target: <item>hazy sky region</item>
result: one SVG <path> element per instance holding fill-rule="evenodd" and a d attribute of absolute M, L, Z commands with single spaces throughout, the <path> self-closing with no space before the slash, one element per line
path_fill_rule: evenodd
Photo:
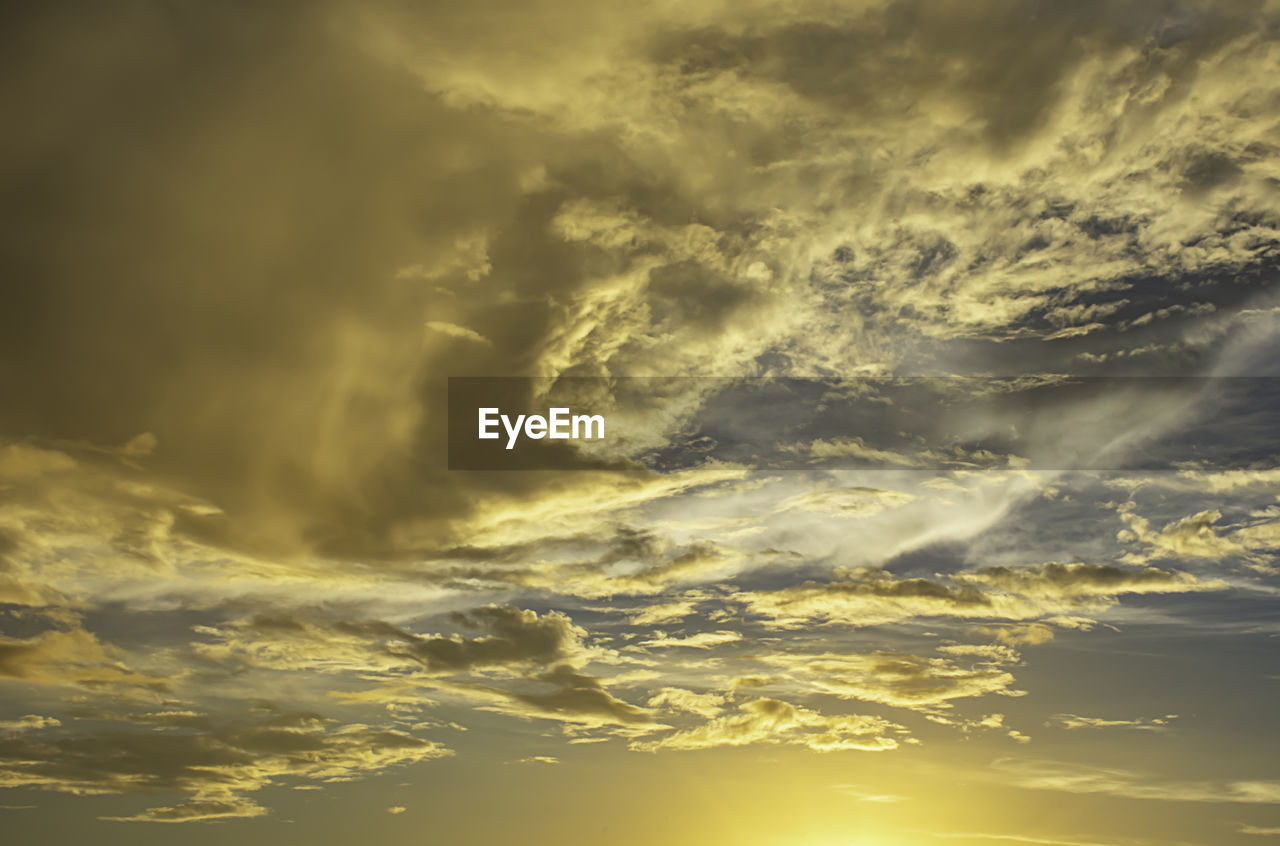
<path fill-rule="evenodd" d="M 1280 0 L 631 0 L 277 0 L 124 0 L 8 3 L 0 14 L 0 285 L 0 835 L 5 843 L 634 846 L 1238 846 L 1280 843 L 1280 338 Z M 538 377 L 526 384 L 653 385 L 654 401 L 615 410 L 616 457 L 650 469 L 448 470 L 447 377 Z M 893 386 L 921 384 L 936 392 L 909 402 Z"/>

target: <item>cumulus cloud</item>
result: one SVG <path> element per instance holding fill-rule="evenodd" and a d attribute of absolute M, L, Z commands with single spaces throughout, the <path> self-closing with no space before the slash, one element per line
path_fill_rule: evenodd
<path fill-rule="evenodd" d="M 1127 525 L 1130 536 L 1150 546 L 1152 557 L 1191 558 L 1197 557 L 1215 559 L 1244 552 L 1244 547 L 1230 538 L 1219 535 L 1212 526 L 1222 518 L 1220 510 L 1206 510 L 1170 523 L 1157 531 L 1152 531 L 1148 520 L 1135 513 L 1131 502 L 1120 506 L 1119 513 Z"/>
<path fill-rule="evenodd" d="M 1280 544 L 1280 512 L 1275 509 L 1256 511 L 1247 523 L 1217 528 L 1224 515 L 1220 509 L 1208 509 L 1171 521 L 1159 529 L 1152 528 L 1150 520 L 1136 512 L 1136 503 L 1129 501 L 1118 506 L 1117 511 L 1126 526 L 1117 536 L 1122 542 L 1141 544 L 1141 552 L 1129 552 L 1125 560 L 1136 563 L 1159 558 L 1202 559 L 1217 561 L 1235 557 L 1260 570 L 1271 569 L 1271 554 Z M 1238 485 L 1234 481 L 1224 483 L 1226 491 L 1234 489 Z"/>

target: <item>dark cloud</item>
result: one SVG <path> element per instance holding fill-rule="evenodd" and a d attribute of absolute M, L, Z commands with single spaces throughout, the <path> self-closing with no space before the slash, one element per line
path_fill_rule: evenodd
<path fill-rule="evenodd" d="M 449 615 L 449 621 L 467 633 L 423 635 L 381 620 L 326 619 L 322 614 L 265 613 L 223 626 L 201 630 L 215 638 L 213 644 L 198 644 L 194 647 L 198 655 L 227 667 L 291 669 L 334 667 L 349 669 L 381 667 L 387 669 L 417 667 L 432 675 L 463 674 L 506 667 L 517 669 L 545 667 L 582 655 L 586 633 L 561 612 L 537 613 L 508 606 L 492 605 Z"/>
<path fill-rule="evenodd" d="M 1052 562 L 1043 565 L 1019 568 L 993 567 L 962 574 L 957 579 L 972 584 L 984 584 L 1025 596 L 1070 599 L 1093 596 L 1112 596 L 1124 593 L 1144 593 L 1179 592 L 1208 588 L 1213 590 L 1213 585 L 1200 585 L 1192 575 L 1153 568 L 1129 568 L 1081 563 L 1067 564 Z"/>
<path fill-rule="evenodd" d="M 1221 581 L 1197 579 L 1193 574 L 1150 567 L 1125 567 L 1103 564 L 1049 562 L 1041 565 L 1014 567 L 989 567 L 957 572 L 943 579 L 898 579 L 883 570 L 867 569 L 845 571 L 840 578 L 825 583 L 810 582 L 777 590 L 742 593 L 739 598 L 771 625 L 793 628 L 817 621 L 863 627 L 928 617 L 1000 620 L 1052 619 L 1057 616 L 1102 610 L 1115 604 L 1123 594 L 1171 594 L 1221 590 L 1227 586 Z"/>
<path fill-rule="evenodd" d="M 75 685 L 111 691 L 119 695 L 152 695 L 169 689 L 170 683 L 165 679 L 132 669 L 126 663 L 127 657 L 122 650 L 100 641 L 91 633 L 78 628 L 67 631 L 51 630 L 27 639 L 0 637 L 0 678 L 50 685 Z"/>
<path fill-rule="evenodd" d="M 562 716 L 568 719 L 585 718 L 611 723 L 648 725 L 652 723 L 648 712 L 619 699 L 605 690 L 598 679 L 577 672 L 566 666 L 559 666 L 546 673 L 533 677 L 534 681 L 552 685 L 555 689 L 548 693 L 512 693 L 511 697 L 537 714 Z"/>
<path fill-rule="evenodd" d="M 129 722 L 170 730 L 147 731 L 103 725 L 101 729 L 56 735 L 28 734 L 0 739 L 0 786 L 25 787 L 82 795 L 178 793 L 194 797 L 183 805 L 151 809 L 129 819 L 165 822 L 262 815 L 266 811 L 244 796 L 281 779 L 292 777 L 333 781 L 451 754 L 445 747 L 399 731 L 354 724 L 329 726 L 309 715 L 305 720 L 215 720 L 212 724 L 166 719 L 163 714 L 121 718 Z"/>
<path fill-rule="evenodd" d="M 387 647 L 388 654 L 408 657 L 421 662 L 432 672 L 464 672 L 475 667 L 493 666 L 516 663 L 549 664 L 570 657 L 581 650 L 584 632 L 578 628 L 563 614 L 552 612 L 539 617 L 535 612 L 500 606 L 488 606 L 469 613 L 453 615 L 453 621 L 467 628 L 476 628 L 489 632 L 481 637 L 469 639 L 461 638 L 426 637 L 403 634 L 404 644 L 392 644 Z"/>
<path fill-rule="evenodd" d="M 424 321 L 456 319 L 457 297 L 446 291 L 458 243 L 508 217 L 521 198 L 516 175 L 532 157 L 497 116 L 449 108 L 405 73 L 370 56 L 325 25 L 325 7 L 130 3 L 125 9 L 30 12 L 1 97 L 16 120 L 6 143 L 5 275 L 16 280 L 1 337 L 0 390 L 13 399 L 0 415 L 0 430 L 17 435 L 118 445 L 148 431 L 158 444 L 148 468 L 158 477 L 225 510 L 217 516 L 182 515 L 176 529 L 207 541 L 287 551 L 300 545 L 344 551 L 385 548 L 383 534 L 401 513 L 447 514 L 463 507 L 435 466 L 439 430 L 426 361 L 449 345 L 425 338 Z M 443 266 L 442 279 L 396 278 L 399 269 Z M 498 330 L 508 350 L 521 355 L 519 341 Z M 498 367 L 517 366 L 504 353 Z"/>

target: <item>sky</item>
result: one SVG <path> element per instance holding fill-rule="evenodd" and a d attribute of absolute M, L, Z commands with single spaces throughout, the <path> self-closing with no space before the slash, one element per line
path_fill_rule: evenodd
<path fill-rule="evenodd" d="M 6 3 L 0 22 L 0 622 L 0 830 L 12 843 L 611 844 L 618 846 L 1246 846 L 1280 842 L 1280 447 L 1275 436 L 1280 342 L 1280 4 L 1273 0 L 631 0 L 313 0 Z M 605 414 L 611 441 L 566 445 L 553 465 L 455 470 L 449 377 L 508 377 L 518 403 L 546 406 L 556 389 Z"/>

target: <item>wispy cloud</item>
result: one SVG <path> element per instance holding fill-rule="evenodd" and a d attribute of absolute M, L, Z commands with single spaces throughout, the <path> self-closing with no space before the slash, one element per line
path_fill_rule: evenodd
<path fill-rule="evenodd" d="M 1280 804 L 1280 781 L 1254 780 L 1220 781 L 1170 781 L 1131 771 L 1049 761 L 999 759 L 992 765 L 997 774 L 1009 778 L 1009 783 L 1027 788 L 1085 794 L 1105 794 L 1129 798 L 1181 802 L 1263 804 Z"/>

